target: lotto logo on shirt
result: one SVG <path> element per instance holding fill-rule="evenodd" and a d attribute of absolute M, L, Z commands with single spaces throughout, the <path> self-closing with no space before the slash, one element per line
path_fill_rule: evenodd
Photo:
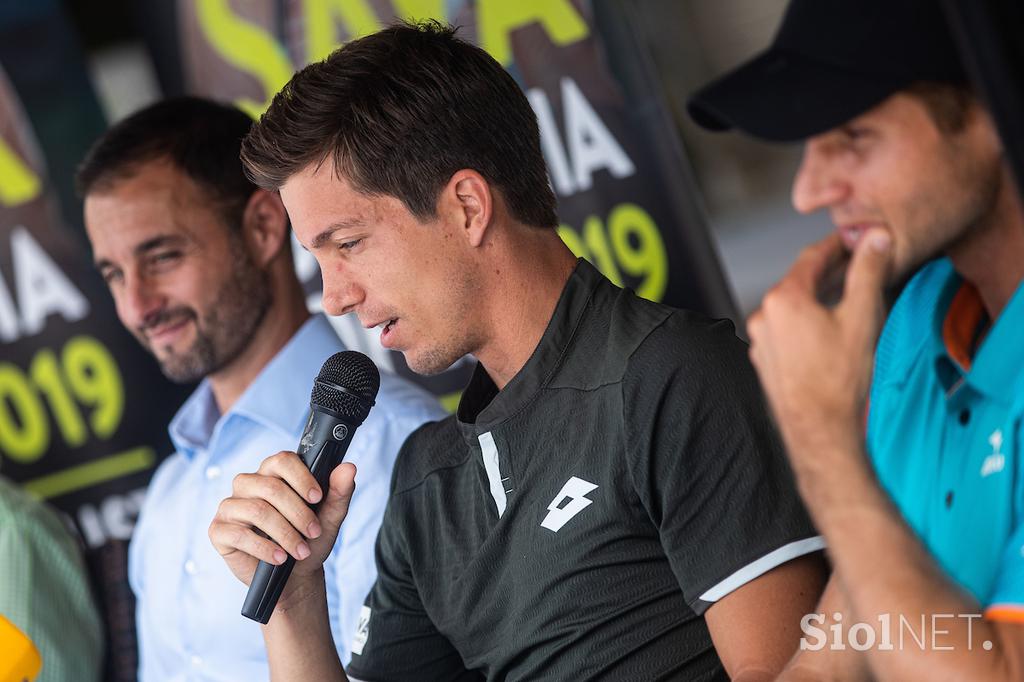
<path fill-rule="evenodd" d="M 548 513 L 542 521 L 541 526 L 554 532 L 558 532 L 566 523 L 584 509 L 594 502 L 585 496 L 600 486 L 573 476 L 566 483 L 548 506 Z"/>

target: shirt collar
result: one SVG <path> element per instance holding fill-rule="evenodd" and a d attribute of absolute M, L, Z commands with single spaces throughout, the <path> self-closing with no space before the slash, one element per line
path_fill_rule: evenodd
<path fill-rule="evenodd" d="M 982 341 L 975 356 L 968 378 L 972 383 L 991 397 L 1003 400 L 1010 398 L 1009 392 L 1019 393 L 1024 387 L 1024 344 L 1021 339 L 1021 329 L 1024 324 L 1024 283 L 1021 283 L 990 329 L 987 335 Z"/>
<path fill-rule="evenodd" d="M 234 415 L 290 435 L 300 431 L 308 416 L 309 404 L 308 399 L 300 400 L 295 396 L 309 396 L 314 380 L 326 358 L 344 348 L 327 318 L 322 313 L 311 317 L 261 371 L 230 410 L 223 417 L 219 414 L 209 381 L 205 379 L 179 410 L 169 425 L 170 437 L 177 450 L 190 457 L 196 448 L 208 448 L 216 429 Z"/>
<path fill-rule="evenodd" d="M 938 378 L 948 391 L 961 379 L 976 390 L 995 400 L 1007 400 L 1010 393 L 1024 389 L 1024 344 L 1020 344 L 1020 327 L 1024 320 L 1024 282 L 1020 285 L 976 349 L 972 358 L 966 363 L 962 357 L 978 324 L 984 320 L 984 314 L 979 314 L 976 308 L 981 305 L 980 298 L 975 299 L 966 287 L 972 286 L 951 270 L 938 301 L 932 323 L 932 346 Z M 950 349 L 951 335 L 959 338 Z"/>
<path fill-rule="evenodd" d="M 464 437 L 471 442 L 475 442 L 479 434 L 486 432 L 513 416 L 526 406 L 551 377 L 570 343 L 595 289 L 604 278 L 589 262 L 579 259 L 562 292 L 553 314 L 540 341 L 526 363 L 500 392 L 482 365 L 478 364 L 460 402 L 457 413 L 457 420 Z"/>

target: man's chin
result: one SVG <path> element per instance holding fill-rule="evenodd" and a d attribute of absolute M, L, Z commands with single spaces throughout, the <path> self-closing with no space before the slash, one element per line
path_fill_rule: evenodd
<path fill-rule="evenodd" d="M 165 377 L 175 383 L 186 384 L 198 382 L 207 376 L 212 370 L 210 362 L 206 362 L 194 348 L 186 353 L 176 353 L 168 349 L 153 353 Z"/>
<path fill-rule="evenodd" d="M 204 378 L 206 374 L 199 368 L 192 366 L 184 365 L 177 363 L 167 363 L 161 362 L 160 367 L 162 372 L 167 379 L 175 383 L 182 384 L 196 383 Z"/>
<path fill-rule="evenodd" d="M 413 373 L 423 376 L 436 376 L 448 370 L 455 362 L 458 358 L 454 360 L 449 359 L 447 355 L 435 352 L 426 352 L 416 353 L 411 350 L 403 350 L 402 353 L 408 367 Z"/>

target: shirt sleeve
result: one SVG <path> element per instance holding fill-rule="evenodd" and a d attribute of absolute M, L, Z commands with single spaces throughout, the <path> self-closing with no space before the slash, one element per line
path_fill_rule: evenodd
<path fill-rule="evenodd" d="M 400 496 L 392 496 L 387 507 L 376 547 L 377 579 L 362 608 L 352 644 L 352 657 L 346 672 L 352 677 L 366 682 L 435 680 L 460 682 L 483 679 L 478 674 L 466 670 L 460 656 L 448 640 L 438 632 L 422 605 L 406 556 L 401 529 Z"/>
<path fill-rule="evenodd" d="M 1024 477 L 1017 483 L 1015 508 L 1017 511 L 1016 524 L 1004 549 L 992 594 L 985 608 L 985 617 L 992 620 L 1005 621 L 1024 624 Z M 1010 445 L 1017 454 L 1016 462 L 1021 462 L 1020 457 L 1024 452 L 1024 425 L 1019 422 L 1016 431 L 1016 441 Z M 1019 401 L 1024 404 L 1024 398 Z"/>
<path fill-rule="evenodd" d="M 994 590 L 985 611 L 986 619 L 1024 623 L 1024 523 L 1020 523 L 1011 536 L 1004 552 Z"/>
<path fill-rule="evenodd" d="M 39 681 L 73 679 L 88 681 L 99 679 L 103 651 L 102 628 L 87 580 L 80 552 L 57 516 L 37 503 L 0 486 L 0 495 L 11 498 L 1 504 L 9 513 L 0 516 L 0 591 L 0 614 L 4 615 L 32 640 L 44 662 Z"/>
<path fill-rule="evenodd" d="M 639 497 L 658 528 L 667 556 L 688 604 L 699 614 L 734 590 L 787 561 L 824 548 L 824 542 L 814 528 L 796 490 L 793 477 L 743 342 L 736 338 L 728 321 L 711 322 L 692 314 L 676 313 L 654 331 L 634 355 L 623 385 L 624 430 L 631 459 L 630 467 Z"/>

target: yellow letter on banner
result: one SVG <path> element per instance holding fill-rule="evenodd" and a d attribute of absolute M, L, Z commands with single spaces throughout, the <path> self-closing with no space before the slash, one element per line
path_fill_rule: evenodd
<path fill-rule="evenodd" d="M 430 19 L 445 20 L 446 16 L 445 11 L 445 0 L 394 0 L 394 4 L 401 18 L 408 20 L 421 20 Z"/>
<path fill-rule="evenodd" d="M 237 99 L 236 104 L 256 119 L 266 109 L 271 99 L 292 77 L 293 67 L 286 53 L 276 40 L 259 26 L 248 22 L 233 14 L 227 0 L 196 0 L 197 18 L 201 29 L 211 45 L 226 62 L 257 79 L 263 87 L 266 97 L 265 102 L 256 102 L 247 98 Z"/>
<path fill-rule="evenodd" d="M 339 46 L 336 36 L 336 24 L 333 17 L 337 14 L 348 35 L 353 39 L 375 32 L 382 27 L 372 9 L 365 0 L 303 0 L 307 53 L 307 61 L 311 63 L 323 59 Z"/>
<path fill-rule="evenodd" d="M 3 139 L 0 139 L 0 203 L 8 207 L 18 206 L 37 197 L 41 191 L 41 182 L 34 172 L 19 158 Z"/>
<path fill-rule="evenodd" d="M 488 52 L 504 67 L 508 67 L 512 60 L 509 35 L 513 30 L 537 22 L 541 23 L 555 45 L 564 46 L 583 39 L 588 36 L 588 26 L 569 0 L 478 0 L 478 17 L 480 46 Z"/>

